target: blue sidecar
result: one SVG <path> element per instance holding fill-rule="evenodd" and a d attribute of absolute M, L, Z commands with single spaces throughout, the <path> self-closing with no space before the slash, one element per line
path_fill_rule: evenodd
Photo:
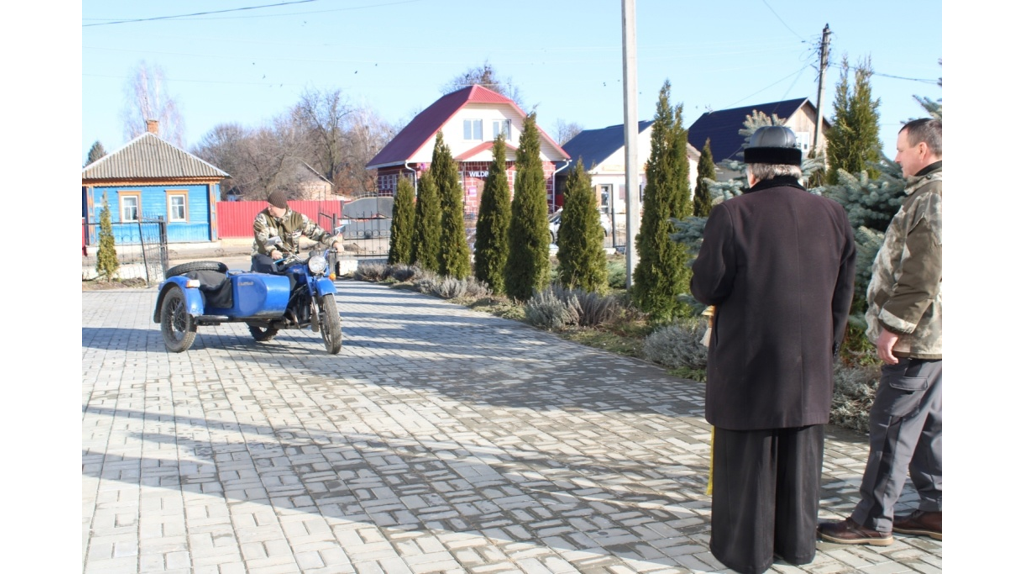
<path fill-rule="evenodd" d="M 293 255 L 275 263 L 275 273 L 259 273 L 228 269 L 223 263 L 212 261 L 199 261 L 176 266 L 168 270 L 166 280 L 160 284 L 153 319 L 160 324 L 165 345 L 170 352 L 182 352 L 188 350 L 194 342 L 198 326 L 210 326 L 231 322 L 245 322 L 256 341 L 269 341 L 282 329 L 308 327 L 320 333 L 327 351 L 336 355 L 342 347 L 341 321 L 335 298 L 336 290 L 333 280 L 333 252 L 321 253 L 312 252 L 306 260 Z"/>

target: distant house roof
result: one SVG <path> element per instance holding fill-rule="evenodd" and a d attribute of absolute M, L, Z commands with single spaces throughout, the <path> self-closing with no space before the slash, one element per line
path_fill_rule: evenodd
<path fill-rule="evenodd" d="M 623 147 L 625 142 L 624 123 L 599 129 L 586 130 L 582 131 L 569 141 L 564 144 L 563 148 L 570 157 L 570 162 L 563 173 L 568 173 L 574 170 L 576 162 L 582 157 L 584 164 L 584 169 L 588 170 L 595 165 L 599 164 Z M 655 122 L 651 121 L 639 121 L 638 126 L 638 133 L 645 131 Z"/>
<path fill-rule="evenodd" d="M 730 159 L 741 161 L 744 138 L 738 133 L 747 117 L 756 110 L 770 116 L 774 114 L 783 119 L 791 117 L 809 98 L 799 98 L 785 101 L 772 102 L 705 113 L 690 126 L 688 140 L 698 150 L 702 149 L 707 139 L 711 139 L 711 149 L 715 163 Z"/>
<path fill-rule="evenodd" d="M 115 151 L 86 166 L 82 171 L 82 180 L 135 179 L 174 179 L 178 178 L 219 179 L 230 177 L 227 173 L 161 139 L 153 133 L 146 132 Z"/>
<path fill-rule="evenodd" d="M 525 118 L 527 114 L 510 99 L 479 85 L 473 85 L 448 94 L 440 98 L 419 114 L 388 143 L 365 167 L 369 169 L 402 164 L 409 160 L 423 145 L 433 139 L 438 130 L 460 109 L 468 104 L 505 104 L 511 106 L 520 117 Z M 541 130 L 541 136 L 557 149 L 562 148 Z"/>

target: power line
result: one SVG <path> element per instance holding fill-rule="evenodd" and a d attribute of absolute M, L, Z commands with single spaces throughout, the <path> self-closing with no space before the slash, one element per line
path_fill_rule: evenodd
<path fill-rule="evenodd" d="M 744 97 L 722 109 L 730 109 L 734 107 L 738 104 L 784 81 L 792 77 L 803 73 L 804 69 L 803 65 L 800 69 L 757 91 Z"/>
<path fill-rule="evenodd" d="M 185 14 L 136 19 L 112 21 L 89 24 L 83 24 L 83 27 L 99 26 L 130 23 L 172 19 L 216 14 L 252 10 L 289 5 L 315 2 L 319 0 L 295 0 L 287 2 L 283 2 L 275 4 L 243 7 L 223 10 L 201 12 Z"/>
<path fill-rule="evenodd" d="M 803 42 L 807 41 L 791 28 L 774 10 L 768 3 L 767 0 L 761 0 L 765 5 L 780 22 L 790 31 L 795 35 Z"/>
<path fill-rule="evenodd" d="M 291 16 L 297 15 L 302 16 L 335 12 L 358 10 L 368 8 L 377 8 L 419 2 L 423 0 L 401 0 L 388 3 L 357 6 L 323 10 L 243 16 L 210 18 L 197 18 L 196 16 L 216 14 L 269 7 L 284 6 L 284 5 L 318 1 L 319 0 L 303 0 L 269 5 L 189 14 L 112 22 L 104 22 L 93 24 L 86 24 L 82 26 L 98 26 L 112 24 L 142 22 L 154 20 L 171 19 L 210 20 L 217 21 L 246 19 Z"/>
<path fill-rule="evenodd" d="M 939 84 L 939 80 L 933 79 L 925 79 L 911 78 L 891 75 L 874 72 L 873 71 L 872 75 L 889 78 L 920 82 L 932 84 Z"/>

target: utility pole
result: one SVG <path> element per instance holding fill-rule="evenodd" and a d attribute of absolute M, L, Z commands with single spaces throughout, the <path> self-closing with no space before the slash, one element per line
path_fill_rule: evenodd
<path fill-rule="evenodd" d="M 817 101 L 817 115 L 816 126 L 814 134 L 812 149 L 816 154 L 819 150 L 819 140 L 823 125 L 823 118 L 822 101 L 824 97 L 825 85 L 825 74 L 828 63 L 830 37 L 831 33 L 827 22 L 822 34 L 822 39 L 819 48 L 820 52 L 819 73 L 819 81 Z"/>
<path fill-rule="evenodd" d="M 623 58 L 624 117 L 626 196 L 626 288 L 632 287 L 633 272 L 638 262 L 636 253 L 635 238 L 639 230 L 640 221 L 639 212 L 639 187 L 637 149 L 638 129 L 636 96 L 637 92 L 635 6 L 635 0 L 622 0 Z"/>

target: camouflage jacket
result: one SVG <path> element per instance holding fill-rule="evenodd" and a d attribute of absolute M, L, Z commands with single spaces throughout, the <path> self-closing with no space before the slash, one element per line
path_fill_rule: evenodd
<path fill-rule="evenodd" d="M 909 177 L 905 191 L 908 196 L 888 227 L 883 242 L 874 261 L 871 280 L 867 290 L 867 336 L 872 341 L 876 341 L 883 328 L 899 336 L 892 353 L 896 356 L 924 359 L 942 359 L 942 322 L 941 305 L 942 267 L 942 170 L 940 161 L 923 170 L 923 174 Z"/>
<path fill-rule="evenodd" d="M 270 237 L 281 237 L 281 242 L 275 248 L 284 253 L 297 253 L 299 244 L 299 238 L 304 235 L 312 240 L 325 243 L 331 239 L 331 235 L 302 213 L 296 212 L 289 209 L 281 219 L 272 216 L 266 208 L 256 216 L 253 224 L 254 240 L 252 251 L 253 256 L 260 254 L 269 255 L 270 251 L 265 244 Z"/>

